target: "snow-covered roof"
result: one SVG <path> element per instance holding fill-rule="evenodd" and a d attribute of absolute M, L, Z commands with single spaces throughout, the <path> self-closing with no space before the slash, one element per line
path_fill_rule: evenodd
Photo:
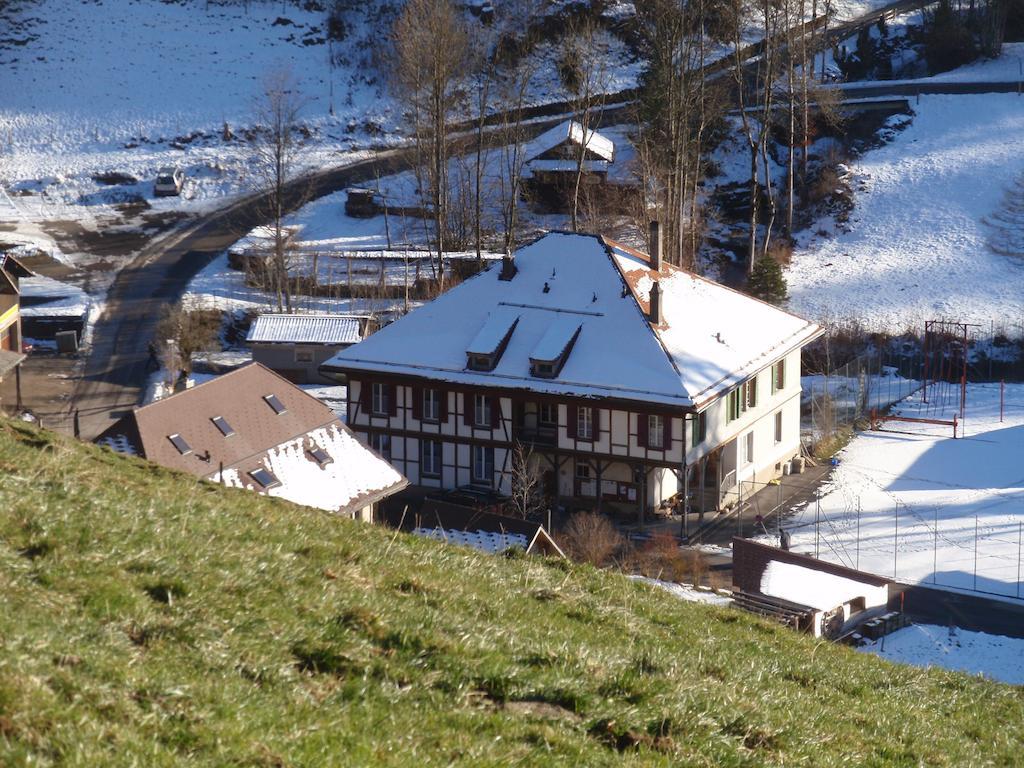
<path fill-rule="evenodd" d="M 470 547 L 486 553 L 497 554 L 512 548 L 527 550 L 530 543 L 525 535 L 513 533 L 503 533 L 480 530 L 475 531 L 447 530 L 438 528 L 417 528 L 413 530 L 413 534 L 447 542 L 453 544 Z"/>
<path fill-rule="evenodd" d="M 466 352 L 473 354 L 490 355 L 495 353 L 509 333 L 513 331 L 519 320 L 519 312 L 514 308 L 499 306 L 489 314 L 477 333 L 466 348 Z"/>
<path fill-rule="evenodd" d="M 264 314 L 257 317 L 250 328 L 247 338 L 248 343 L 291 343 L 332 345 L 355 344 L 361 340 L 360 321 L 358 317 L 341 315 L 281 314 Z"/>
<path fill-rule="evenodd" d="M 558 172 L 565 173 L 575 171 L 576 167 L 576 161 L 569 159 L 539 159 L 528 162 L 524 169 L 524 176 L 528 178 L 533 176 L 534 172 Z M 609 169 L 611 163 L 601 160 L 588 160 L 583 162 L 583 172 L 588 173 L 606 173 Z"/>
<path fill-rule="evenodd" d="M 782 599 L 819 610 L 827 611 L 859 597 L 867 597 L 880 590 L 883 595 L 887 594 L 887 588 L 790 563 L 771 560 L 767 565 L 761 577 L 761 592 L 766 595 Z"/>
<path fill-rule="evenodd" d="M 820 334 L 818 326 L 765 303 L 669 265 L 652 273 L 646 256 L 596 236 L 554 232 L 517 251 L 517 272 L 511 280 L 501 281 L 497 267 L 482 272 L 354 346 L 333 356 L 322 368 L 348 372 L 375 371 L 492 388 L 523 389 L 540 393 L 624 399 L 666 406 L 697 407 Z M 486 372 L 467 370 L 467 353 L 495 314 L 520 318 L 494 370 Z M 530 356 L 555 344 L 548 335 L 553 323 L 580 327 L 578 338 L 557 376 L 543 379 L 530 375 Z M 661 280 L 664 325 L 655 328 L 647 321 L 647 298 L 654 274 Z"/>
<path fill-rule="evenodd" d="M 573 120 L 567 120 L 543 133 L 526 144 L 524 148 L 524 156 L 527 162 L 532 162 L 545 153 L 566 142 L 578 145 L 583 144 L 584 130 L 581 124 Z M 609 163 L 614 160 L 614 142 L 592 129 L 586 132 L 586 149 Z"/>
<path fill-rule="evenodd" d="M 252 467 L 243 472 L 236 468 L 224 472 L 223 483 L 230 487 L 243 487 L 300 504 L 329 511 L 345 510 L 353 511 L 397 490 L 406 484 L 401 474 L 379 456 L 364 446 L 339 423 L 314 430 L 305 435 L 282 444 L 269 451 L 259 464 L 272 473 L 281 485 L 264 490 L 251 477 Z M 315 460 L 309 451 L 319 447 L 331 460 L 322 465 Z M 217 482 L 221 477 L 215 473 L 207 479 Z"/>
<path fill-rule="evenodd" d="M 403 488 L 408 481 L 375 452 L 361 444 L 327 406 L 259 363 L 252 363 L 132 411 L 107 429 L 95 442 L 123 453 L 129 453 L 170 468 L 234 487 L 242 487 L 330 511 L 351 513 Z M 254 475 L 262 470 L 272 482 L 259 483 Z"/>
<path fill-rule="evenodd" d="M 32 277 L 23 278 L 18 282 L 21 296 L 21 315 L 26 318 L 39 317 L 83 317 L 88 311 L 91 301 L 87 293 L 76 286 L 43 276 L 37 275 Z"/>

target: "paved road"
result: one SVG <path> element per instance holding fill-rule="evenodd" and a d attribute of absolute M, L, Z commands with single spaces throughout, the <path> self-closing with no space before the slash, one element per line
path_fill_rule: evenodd
<path fill-rule="evenodd" d="M 82 378 L 76 386 L 72 402 L 60 423 L 49 425 L 70 432 L 73 411 L 79 411 L 82 439 L 93 439 L 124 411 L 138 404 L 146 377 L 147 349 L 163 307 L 177 302 L 193 276 L 243 234 L 260 223 L 263 198 L 253 195 L 163 235 L 146 246 L 132 262 L 119 273 L 109 292 L 105 310 L 94 326 L 92 346 Z M 389 150 L 377 154 L 371 159 L 356 162 L 297 180 L 288 189 L 290 208 L 305 201 L 396 170 L 402 163 L 406 150 Z"/>

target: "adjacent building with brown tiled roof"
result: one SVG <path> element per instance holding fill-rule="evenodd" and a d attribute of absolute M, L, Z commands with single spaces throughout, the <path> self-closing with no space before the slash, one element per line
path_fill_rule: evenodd
<path fill-rule="evenodd" d="M 217 378 L 134 410 L 106 430 L 96 441 L 119 452 L 133 454 L 164 466 L 233 487 L 240 487 L 333 512 L 369 519 L 374 504 L 406 486 L 405 478 L 376 453 L 362 445 L 326 405 L 258 363 L 252 363 Z"/>

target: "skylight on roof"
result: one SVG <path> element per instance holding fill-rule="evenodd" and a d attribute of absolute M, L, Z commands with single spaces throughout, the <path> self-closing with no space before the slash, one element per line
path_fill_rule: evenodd
<path fill-rule="evenodd" d="M 333 459 L 325 450 L 318 446 L 315 446 L 306 451 L 310 458 L 322 468 L 333 462 Z"/>
<path fill-rule="evenodd" d="M 235 432 L 228 422 L 221 416 L 214 416 L 211 420 L 225 437 L 229 437 L 235 434 Z"/>
<path fill-rule="evenodd" d="M 168 436 L 168 438 L 181 455 L 186 455 L 192 452 L 192 449 L 185 439 L 179 434 L 176 433 Z"/>
<path fill-rule="evenodd" d="M 264 395 L 264 399 L 277 415 L 285 413 L 287 409 L 275 394 Z"/>
<path fill-rule="evenodd" d="M 265 489 L 273 488 L 281 485 L 280 480 L 273 473 L 266 469 L 261 467 L 249 472 L 249 475 L 260 485 Z"/>

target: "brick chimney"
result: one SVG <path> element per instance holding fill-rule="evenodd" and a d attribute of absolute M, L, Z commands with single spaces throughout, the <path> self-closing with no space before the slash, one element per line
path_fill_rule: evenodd
<path fill-rule="evenodd" d="M 514 255 L 507 249 L 502 258 L 501 270 L 498 279 L 502 281 L 511 281 L 517 272 L 517 267 L 515 263 Z"/>
<path fill-rule="evenodd" d="M 652 270 L 661 271 L 662 267 L 662 243 L 659 223 L 655 220 L 650 222 L 649 227 L 650 257 L 650 265 Z"/>
<path fill-rule="evenodd" d="M 662 296 L 659 281 L 654 281 L 649 296 L 649 322 L 653 325 L 663 325 L 664 321 L 663 319 Z"/>

